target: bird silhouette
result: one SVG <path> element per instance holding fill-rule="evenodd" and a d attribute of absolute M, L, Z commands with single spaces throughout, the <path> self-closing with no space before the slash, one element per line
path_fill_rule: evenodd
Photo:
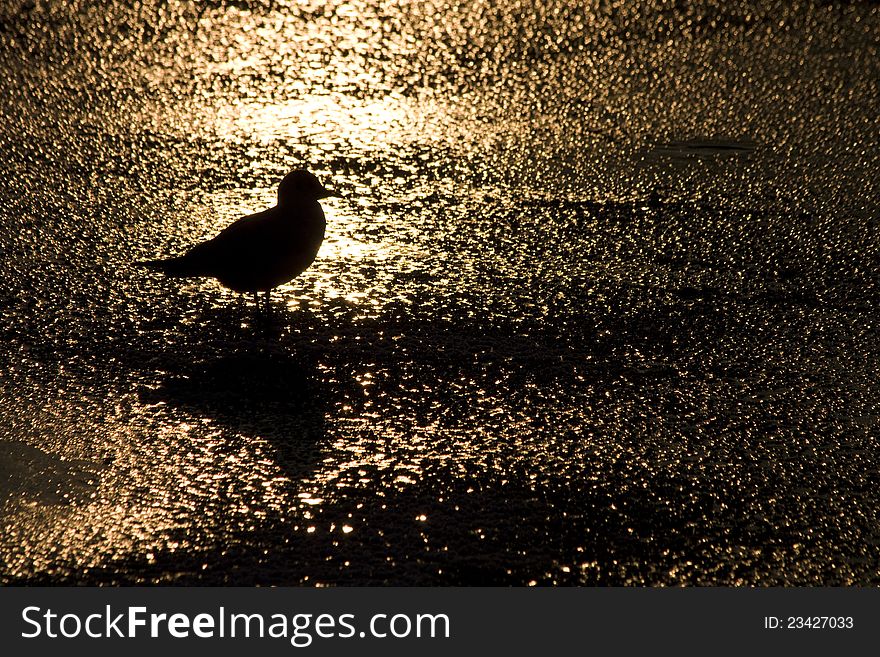
<path fill-rule="evenodd" d="M 267 303 L 272 289 L 295 278 L 311 265 L 317 254 L 324 237 L 326 222 L 319 200 L 334 195 L 324 187 L 315 175 L 302 168 L 288 173 L 279 184 L 277 205 L 264 211 L 241 218 L 220 232 L 216 237 L 196 245 L 181 256 L 136 263 L 171 277 L 213 277 L 226 287 L 238 292 L 254 294 L 255 300 L 259 291 L 266 292 Z"/>

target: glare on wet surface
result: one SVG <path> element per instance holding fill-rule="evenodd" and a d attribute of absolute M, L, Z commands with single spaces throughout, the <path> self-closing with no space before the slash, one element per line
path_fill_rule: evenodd
<path fill-rule="evenodd" d="M 2 144 L 0 330 L 5 346 L 0 357 L 0 579 L 5 582 L 530 584 L 876 584 L 880 545 L 877 488 L 877 195 L 878 10 L 869 4 L 587 3 L 547 0 L 525 8 L 519 2 L 112 3 L 99 12 L 88 3 L 18 3 L 0 16 Z M 279 178 L 303 165 L 341 195 L 323 202 L 329 228 L 318 259 L 305 274 L 276 290 L 268 313 L 210 280 L 165 280 L 131 266 L 137 260 L 180 253 L 238 218 L 274 204 Z"/>

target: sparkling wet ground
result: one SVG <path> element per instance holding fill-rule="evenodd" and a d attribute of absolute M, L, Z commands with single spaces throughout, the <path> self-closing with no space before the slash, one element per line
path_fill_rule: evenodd
<path fill-rule="evenodd" d="M 878 6 L 871 2 L 703 3 L 505 2 L 248 2 L 168 3 L 6 2 L 0 12 L 0 260 L 0 505 L 0 580 L 7 583 L 408 584 L 872 584 L 880 583 L 878 323 Z M 326 201 L 329 235 L 312 270 L 277 292 L 268 312 L 208 281 L 166 281 L 131 265 L 139 259 L 177 253 L 242 215 L 270 205 L 284 172 L 305 165 L 344 196 Z"/>

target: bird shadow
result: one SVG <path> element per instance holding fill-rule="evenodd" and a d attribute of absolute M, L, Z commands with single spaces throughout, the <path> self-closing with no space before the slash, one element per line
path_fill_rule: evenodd
<path fill-rule="evenodd" d="M 130 365 L 132 369 L 146 375 L 149 383 L 138 388 L 138 399 L 145 404 L 165 404 L 191 415 L 208 419 L 216 426 L 232 434 L 258 437 L 268 442 L 275 450 L 274 458 L 291 481 L 297 481 L 311 472 L 315 464 L 315 445 L 325 437 L 329 395 L 320 378 L 314 349 L 300 350 L 288 348 L 283 335 L 299 315 L 285 313 L 275 308 L 254 310 L 233 305 L 225 308 L 212 308 L 199 314 L 194 322 L 163 343 L 161 348 L 142 351 Z"/>

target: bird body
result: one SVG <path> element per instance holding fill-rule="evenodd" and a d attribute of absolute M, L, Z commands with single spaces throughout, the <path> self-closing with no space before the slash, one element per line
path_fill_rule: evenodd
<path fill-rule="evenodd" d="M 312 174 L 304 170 L 296 170 L 287 175 L 279 186 L 278 203 L 275 207 L 240 219 L 223 230 L 214 238 L 196 245 L 181 256 L 137 263 L 172 277 L 214 277 L 223 285 L 237 292 L 266 292 L 293 279 L 310 266 L 316 257 L 324 237 L 326 222 L 319 200 L 331 195 Z"/>

